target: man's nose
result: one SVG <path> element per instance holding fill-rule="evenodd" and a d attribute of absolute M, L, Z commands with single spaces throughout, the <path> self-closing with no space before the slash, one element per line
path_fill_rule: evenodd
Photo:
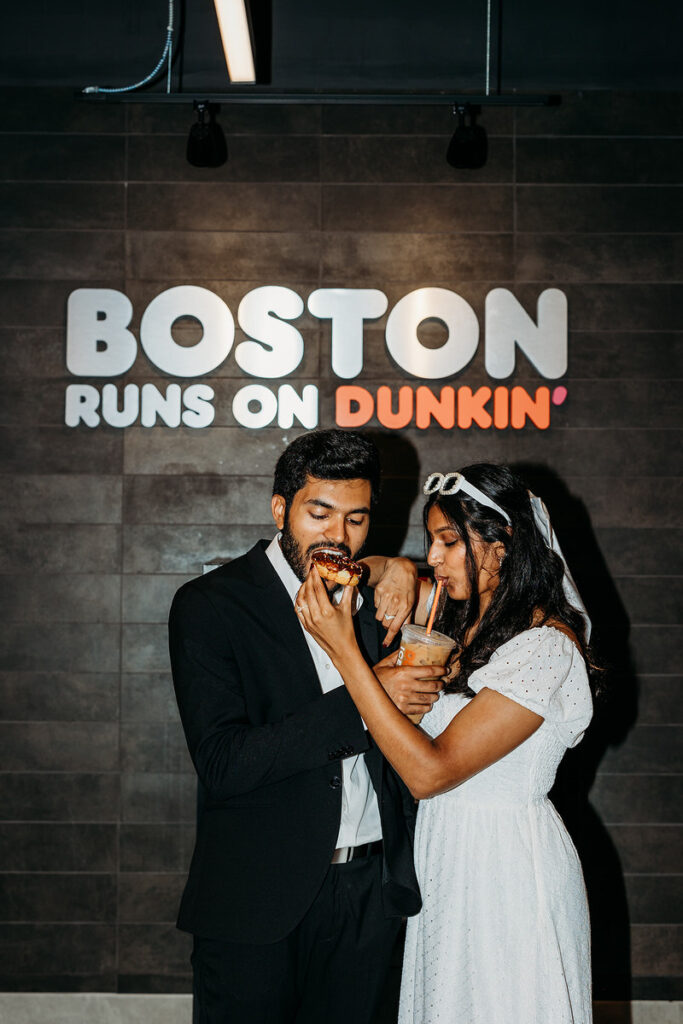
<path fill-rule="evenodd" d="M 330 517 L 326 525 L 325 534 L 326 538 L 331 542 L 338 544 L 347 543 L 345 522 L 343 518 Z"/>

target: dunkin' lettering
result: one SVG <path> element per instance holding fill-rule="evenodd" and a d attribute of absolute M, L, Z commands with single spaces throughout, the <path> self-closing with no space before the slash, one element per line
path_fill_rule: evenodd
<path fill-rule="evenodd" d="M 215 390 L 207 384 L 97 384 L 96 380 L 127 375 L 142 352 L 156 373 L 186 380 L 215 374 L 231 356 L 244 375 L 278 383 L 246 383 L 232 396 L 231 411 L 235 423 L 253 430 L 269 426 L 315 428 L 319 422 L 319 389 L 311 383 L 298 390 L 281 379 L 297 371 L 305 356 L 305 339 L 294 323 L 306 314 L 330 323 L 330 363 L 333 375 L 347 381 L 362 375 L 364 359 L 364 325 L 387 314 L 388 298 L 380 289 L 316 289 L 305 300 L 290 288 L 266 285 L 247 292 L 237 307 L 237 324 L 246 337 L 235 345 L 235 318 L 223 298 L 199 286 L 178 286 L 163 291 L 150 302 L 140 318 L 138 338 L 132 330 L 133 306 L 126 295 L 113 289 L 77 289 L 68 297 L 65 365 L 72 376 L 90 379 L 66 386 L 65 423 L 69 426 L 127 426 L 207 427 L 215 420 Z M 548 427 L 552 405 L 560 405 L 566 397 L 566 388 L 537 387 L 532 395 L 522 387 L 450 385 L 369 389 L 359 384 L 338 386 L 333 404 L 336 424 L 345 427 L 365 426 L 373 417 L 386 429 L 401 429 L 412 424 L 423 430 L 433 425 L 448 429 Z M 480 326 L 475 312 L 465 299 L 449 289 L 426 287 L 412 291 L 397 301 L 388 314 L 384 333 L 388 376 L 394 364 L 410 376 L 426 381 L 443 381 L 463 373 L 480 345 Z M 543 378 L 555 380 L 567 372 L 567 304 L 564 292 L 550 288 L 539 294 L 535 320 L 508 289 L 494 288 L 486 297 L 483 339 L 485 371 L 495 382 L 513 374 L 519 351 Z M 419 340 L 419 326 L 426 320 L 440 320 L 448 335 L 439 348 L 428 347 Z M 201 338 L 192 345 L 180 344 L 173 335 L 174 324 L 183 317 L 193 317 L 201 327 Z"/>

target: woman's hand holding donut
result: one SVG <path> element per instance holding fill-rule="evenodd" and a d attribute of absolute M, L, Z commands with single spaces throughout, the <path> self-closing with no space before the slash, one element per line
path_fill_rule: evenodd
<path fill-rule="evenodd" d="M 347 649 L 349 645 L 356 645 L 352 614 L 355 591 L 353 587 L 345 586 L 338 606 L 332 602 L 315 564 L 313 562 L 306 579 L 299 591 L 295 600 L 295 611 L 306 629 L 336 663 L 335 656 Z"/>

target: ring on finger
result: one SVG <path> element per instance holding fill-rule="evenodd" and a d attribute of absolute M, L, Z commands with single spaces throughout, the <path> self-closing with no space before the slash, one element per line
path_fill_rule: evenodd
<path fill-rule="evenodd" d="M 393 620 L 396 616 L 392 614 L 386 613 L 385 613 L 383 617 L 384 619 L 389 620 Z"/>

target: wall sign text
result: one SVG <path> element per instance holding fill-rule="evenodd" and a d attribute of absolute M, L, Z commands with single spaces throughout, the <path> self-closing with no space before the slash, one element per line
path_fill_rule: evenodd
<path fill-rule="evenodd" d="M 215 420 L 215 390 L 207 384 L 187 382 L 211 375 L 230 357 L 244 373 L 260 381 L 243 385 L 231 400 L 234 422 L 252 430 L 268 426 L 316 428 L 319 421 L 319 389 L 311 383 L 298 390 L 282 380 L 296 371 L 304 357 L 304 338 L 295 325 L 306 309 L 317 319 L 331 321 L 331 371 L 344 382 L 363 376 L 364 325 L 387 314 L 388 297 L 378 289 L 317 289 L 305 300 L 291 288 L 271 285 L 251 289 L 238 304 L 237 322 L 248 339 L 235 345 L 235 319 L 224 299 L 207 289 L 189 284 L 164 290 L 149 303 L 140 320 L 139 339 L 130 328 L 134 310 L 128 297 L 118 290 L 79 288 L 68 297 L 65 365 L 73 377 L 109 378 L 108 384 L 71 383 L 65 391 L 65 424 L 70 425 L 129 427 L 133 425 L 205 428 Z M 434 424 L 446 429 L 495 428 L 549 427 L 551 406 L 563 403 L 567 394 L 565 387 L 538 387 L 533 394 L 522 388 L 495 384 L 513 374 L 520 353 L 547 380 L 558 380 L 567 370 L 567 300 L 560 289 L 545 289 L 539 296 L 534 320 L 507 288 L 495 288 L 486 295 L 483 333 L 484 363 L 492 387 L 404 385 L 392 391 L 388 386 L 340 385 L 335 392 L 335 422 L 342 427 L 361 427 L 374 416 L 387 429 L 401 429 L 412 424 L 423 430 Z M 427 287 L 408 292 L 389 310 L 385 331 L 388 376 L 394 364 L 419 381 L 442 381 L 455 377 L 469 365 L 480 345 L 480 323 L 469 302 L 450 289 Z M 177 380 L 162 388 L 153 383 L 116 385 L 110 381 L 129 372 L 141 350 L 154 369 Z M 194 317 L 202 326 L 202 339 L 189 347 L 174 340 L 173 325 L 180 317 Z M 440 348 L 426 347 L 417 336 L 420 324 L 432 318 L 442 322 L 448 333 Z"/>

